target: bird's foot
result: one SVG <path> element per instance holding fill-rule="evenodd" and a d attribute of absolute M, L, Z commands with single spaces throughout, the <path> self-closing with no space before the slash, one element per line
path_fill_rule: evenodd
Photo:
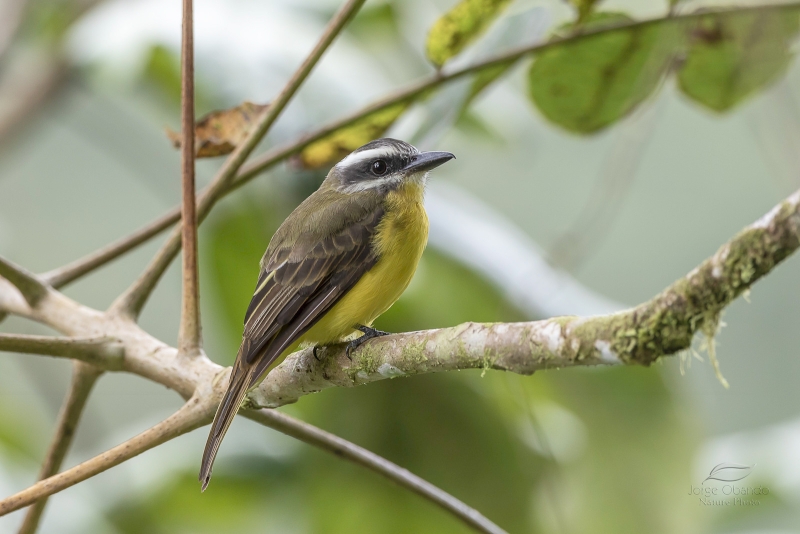
<path fill-rule="evenodd" d="M 363 335 L 349 342 L 346 348 L 346 354 L 348 359 L 352 360 L 351 353 L 366 341 L 378 337 L 389 335 L 392 333 L 379 330 L 363 325 L 358 325 L 357 329 L 363 333 Z"/>

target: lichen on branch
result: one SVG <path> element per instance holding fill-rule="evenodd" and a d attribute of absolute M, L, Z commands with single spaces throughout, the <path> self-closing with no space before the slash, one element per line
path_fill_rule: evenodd
<path fill-rule="evenodd" d="M 689 348 L 695 333 L 715 330 L 722 310 L 754 283 L 800 247 L 800 195 L 798 191 L 752 225 L 744 229 L 703 263 L 650 300 L 636 307 L 609 315 L 584 318 L 571 316 L 532 322 L 484 324 L 466 323 L 455 327 L 387 336 L 367 342 L 348 359 L 341 344 L 318 350 L 318 361 L 309 349 L 296 353 L 270 373 L 262 385 L 251 393 L 249 401 L 253 407 L 275 407 L 297 401 L 301 396 L 332 387 L 350 387 L 389 378 L 453 370 L 487 368 L 529 374 L 537 370 L 575 366 L 629 364 L 649 365 L 659 358 Z"/>

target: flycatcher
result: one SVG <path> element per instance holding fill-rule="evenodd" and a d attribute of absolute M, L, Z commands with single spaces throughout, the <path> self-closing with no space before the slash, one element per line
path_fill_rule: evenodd
<path fill-rule="evenodd" d="M 333 167 L 319 188 L 293 211 L 275 233 L 261 261 L 261 269 L 255 292 L 245 316 L 243 339 L 235 361 L 226 393 L 215 415 L 205 449 L 199 478 L 204 490 L 209 482 L 213 463 L 221 442 L 247 392 L 258 384 L 268 373 L 301 344 L 325 345 L 335 343 L 359 330 L 364 334 L 347 344 L 348 354 L 368 339 L 387 333 L 371 328 L 373 321 L 390 307 L 406 289 L 415 271 L 427 241 L 428 221 L 423 204 L 424 187 L 430 170 L 454 158 L 450 152 L 421 152 L 410 144 L 395 139 L 385 138 L 373 141 L 357 149 Z"/>

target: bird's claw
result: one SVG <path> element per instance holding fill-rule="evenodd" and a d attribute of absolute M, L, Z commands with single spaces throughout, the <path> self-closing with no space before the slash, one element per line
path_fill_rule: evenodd
<path fill-rule="evenodd" d="M 357 329 L 363 333 L 363 335 L 349 342 L 346 347 L 345 352 L 346 356 L 352 361 L 351 352 L 370 339 L 392 334 L 389 332 L 379 330 L 363 325 L 358 325 Z"/>

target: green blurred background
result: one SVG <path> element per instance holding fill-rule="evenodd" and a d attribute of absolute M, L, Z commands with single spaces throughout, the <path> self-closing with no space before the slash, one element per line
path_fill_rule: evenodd
<path fill-rule="evenodd" d="M 794 256 L 728 309 L 716 352 L 731 389 L 722 388 L 705 356 L 668 359 L 649 368 L 577 369 L 544 372 L 528 377 L 476 371 L 423 376 L 319 393 L 280 409 L 370 449 L 452 493 L 512 533 L 800 533 L 800 331 L 800 259 Z M 387 134 L 417 141 L 426 149 L 452 150 L 459 159 L 434 173 L 431 194 L 459 205 L 460 197 L 481 206 L 481 214 L 522 236 L 509 252 L 543 257 L 575 287 L 607 304 L 632 305 L 650 298 L 800 186 L 800 65 L 792 63 L 785 74 L 726 113 L 713 112 L 686 97 L 671 77 L 633 113 L 596 135 L 574 135 L 552 124 L 528 101 L 527 61 L 485 91 L 459 120 L 438 113 L 436 96 L 410 110 Z M 20 43 L 0 66 L 24 80 L 47 58 L 58 57 L 72 65 L 68 75 L 32 117 L 0 140 L 0 253 L 36 272 L 54 268 L 130 232 L 179 201 L 179 158 L 162 131 L 179 124 L 178 55 L 180 5 L 162 0 L 106 0 L 70 24 L 70 1 L 31 0 Z M 211 488 L 202 495 L 195 477 L 205 432 L 189 434 L 53 497 L 40 531 L 59 533 L 354 533 L 467 532 L 467 528 L 432 505 L 375 474 L 238 418 L 224 444 Z M 248 101 L 268 102 L 309 49 L 338 4 L 331 0 L 196 0 L 198 114 Z M 427 31 L 453 0 L 370 1 L 325 58 L 264 144 L 269 147 L 431 72 L 423 51 Z M 226 366 L 233 361 L 261 255 L 276 227 L 320 182 L 326 172 L 284 164 L 221 201 L 200 231 L 203 326 L 208 356 Z M 467 265 L 436 241 L 436 233 L 405 296 L 375 324 L 388 331 L 427 329 L 472 321 L 514 321 L 542 318 L 549 305 L 513 298 L 518 289 L 543 283 L 537 275 L 487 277 L 479 256 Z M 3 353 L 0 359 L 0 492 L 9 495 L 33 482 L 70 377 L 69 362 Z M 67 466 L 91 457 L 161 420 L 181 404 L 178 395 L 132 375 L 105 375 L 92 395 Z M 482 41 L 496 47 L 539 40 L 575 14 L 559 0 L 515 0 Z M 771 491 L 754 506 L 706 506 L 688 492 L 722 461 L 756 466 L 742 486 L 767 486 Z M 157 240 L 66 289 L 66 294 L 101 310 L 130 283 L 159 245 Z M 145 310 L 141 325 L 168 343 L 176 341 L 180 298 L 179 272 L 174 264 Z M 601 8 L 640 18 L 665 14 L 664 0 L 607 0 Z M 2 332 L 50 333 L 39 325 L 10 317 L 0 325 Z M 586 300 L 561 301 L 558 313 L 601 311 Z M 207 183 L 220 161 L 199 161 L 199 182 Z M 0 531 L 13 532 L 23 517 L 20 512 L 0 519 Z M 720 4 L 688 1 L 687 9 Z"/>

